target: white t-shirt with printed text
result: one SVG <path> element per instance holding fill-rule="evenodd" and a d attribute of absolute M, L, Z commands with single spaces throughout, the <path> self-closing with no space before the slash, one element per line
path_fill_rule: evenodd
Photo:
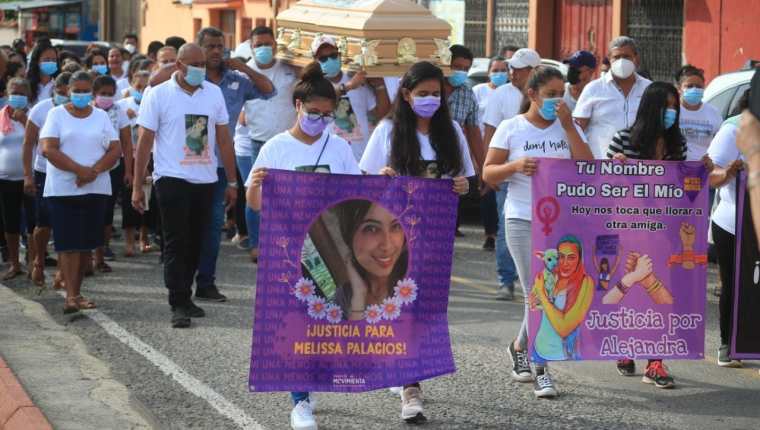
<path fill-rule="evenodd" d="M 75 162 L 83 166 L 92 166 L 104 156 L 112 142 L 118 142 L 118 134 L 114 129 L 106 112 L 97 108 L 93 108 L 91 114 L 85 118 L 78 118 L 69 113 L 64 106 L 57 106 L 50 111 L 40 134 L 40 140 L 48 138 L 59 138 L 59 150 Z M 94 181 L 79 187 L 76 184 L 77 175 L 72 172 L 61 170 L 48 161 L 46 179 L 44 189 L 44 197 L 85 195 L 94 194 L 111 195 L 111 189 L 110 176 L 108 172 L 101 172 Z"/>
<path fill-rule="evenodd" d="M 305 143 L 293 136 L 288 130 L 275 136 L 264 144 L 245 183 L 245 187 L 251 187 L 253 171 L 259 168 L 276 169 L 292 171 L 301 171 L 321 173 L 348 174 L 360 175 L 361 173 L 348 143 L 340 137 L 323 131 L 319 139 L 311 144 Z"/>
<path fill-rule="evenodd" d="M 501 149 L 509 151 L 508 161 L 514 161 L 525 157 L 542 158 L 558 158 L 567 159 L 571 158 L 570 144 L 566 133 L 558 119 L 545 129 L 538 128 L 527 120 L 524 115 L 519 115 L 511 119 L 504 121 L 497 129 L 488 147 Z M 507 179 L 509 183 L 509 190 L 505 206 L 505 219 L 514 218 L 532 221 L 532 186 L 530 177 L 518 172 Z M 581 128 L 576 125 L 576 129 L 582 140 L 586 143 L 586 138 Z M 542 168 L 539 160 L 538 169 Z"/>
<path fill-rule="evenodd" d="M 371 137 L 359 165 L 362 171 L 374 175 L 379 174 L 381 169 L 391 165 L 392 134 L 393 124 L 390 120 L 386 119 L 378 124 Z M 418 131 L 417 136 L 420 146 L 420 158 L 427 165 L 427 170 L 424 176 L 429 178 L 448 177 L 440 174 L 435 163 L 437 158 L 435 150 L 430 143 L 429 136 Z M 471 177 L 475 175 L 467 141 L 459 124 L 452 121 L 455 130 L 462 157 L 463 170 L 457 176 Z"/>
<path fill-rule="evenodd" d="M 152 88 L 142 99 L 138 119 L 139 126 L 155 132 L 155 142 L 153 150 L 154 169 L 153 176 L 154 181 L 158 181 L 161 177 L 172 177 L 196 184 L 217 183 L 216 126 L 221 125 L 227 126 L 229 119 L 224 98 L 220 88 L 207 80 L 191 94 L 182 89 L 177 82 L 175 73 L 170 80 Z"/>
<path fill-rule="evenodd" d="M 376 108 L 376 98 L 374 93 L 367 84 L 349 91 L 347 95 L 340 97 L 336 106 L 335 113 L 336 119 L 329 128 L 330 132 L 341 137 L 350 143 L 356 160 L 360 160 L 365 149 L 370 135 L 370 125 L 368 113 Z M 338 84 L 348 84 L 352 79 L 344 72 Z"/>
<path fill-rule="evenodd" d="M 720 128 L 723 120 L 718 111 L 711 105 L 706 103 L 702 103 L 698 110 L 693 111 L 681 106 L 680 111 L 679 124 L 682 134 L 686 140 L 687 148 L 687 161 L 699 161 L 706 154 L 712 140 Z"/>

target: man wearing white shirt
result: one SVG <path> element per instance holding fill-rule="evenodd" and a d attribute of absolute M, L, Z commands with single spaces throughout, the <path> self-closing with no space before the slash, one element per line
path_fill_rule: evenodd
<path fill-rule="evenodd" d="M 164 253 L 164 280 L 169 292 L 169 303 L 172 308 L 172 327 L 189 327 L 192 317 L 201 317 L 206 314 L 191 301 L 193 278 L 198 268 L 202 237 L 211 221 L 214 189 L 217 181 L 217 149 L 222 160 L 228 183 L 225 193 L 225 203 L 233 205 L 237 197 L 234 153 L 228 124 L 230 120 L 221 88 L 205 80 L 206 56 L 198 44 L 186 44 L 180 49 L 176 65 L 178 70 L 170 80 L 151 89 L 141 103 L 138 121 L 141 130 L 137 153 L 132 198 L 132 205 L 141 213 L 144 207 L 143 181 L 151 150 L 154 161 L 154 181 L 163 224 L 165 246 Z"/>
<path fill-rule="evenodd" d="M 609 145 L 614 134 L 618 131 L 631 127 L 635 121 L 640 101 L 644 91 L 651 82 L 636 73 L 636 69 L 639 63 L 638 49 L 635 40 L 627 36 L 620 36 L 611 42 L 609 48 L 609 56 L 611 63 L 610 72 L 591 82 L 584 89 L 573 112 L 573 116 L 578 124 L 583 128 L 587 135 L 590 147 L 596 159 L 605 159 Z"/>
<path fill-rule="evenodd" d="M 244 109 L 246 124 L 250 139 L 236 139 L 236 149 L 238 164 L 242 178 L 247 178 L 251 169 L 257 158 L 262 146 L 270 139 L 280 133 L 290 128 L 296 119 L 296 112 L 293 108 L 292 103 L 293 90 L 298 76 L 297 70 L 278 60 L 273 55 L 278 50 L 273 31 L 268 27 L 261 26 L 255 28 L 251 31 L 250 46 L 252 50 L 251 60 L 247 63 L 249 67 L 267 77 L 273 84 L 276 92 L 274 96 L 268 99 L 257 99 L 248 101 L 245 105 Z M 258 243 L 259 213 L 246 205 L 245 210 L 245 219 L 248 232 L 248 247 L 254 262 L 258 257 Z M 247 149 L 238 147 L 249 142 Z"/>

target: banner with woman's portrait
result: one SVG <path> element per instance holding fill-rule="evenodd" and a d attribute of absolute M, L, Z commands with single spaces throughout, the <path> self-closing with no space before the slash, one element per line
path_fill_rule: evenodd
<path fill-rule="evenodd" d="M 388 177 L 321 174 L 270 170 L 264 182 L 262 216 L 249 387 L 253 391 L 323 391 L 356 392 L 411 383 L 455 371 L 448 332 L 447 311 L 457 204 L 451 181 Z"/>
<path fill-rule="evenodd" d="M 657 358 L 670 359 L 702 359 L 704 355 L 708 212 L 708 186 L 706 168 L 698 162 L 598 161 L 540 159 L 532 184 L 533 211 L 532 236 L 533 258 L 528 301 L 530 310 L 529 319 L 530 352 L 534 360 L 604 360 Z"/>

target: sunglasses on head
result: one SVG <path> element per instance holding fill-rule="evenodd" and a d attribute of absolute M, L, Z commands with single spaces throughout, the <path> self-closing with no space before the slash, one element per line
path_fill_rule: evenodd
<path fill-rule="evenodd" d="M 329 55 L 325 55 L 317 57 L 318 61 L 321 63 L 328 61 L 328 59 L 337 59 L 339 55 L 338 51 Z"/>

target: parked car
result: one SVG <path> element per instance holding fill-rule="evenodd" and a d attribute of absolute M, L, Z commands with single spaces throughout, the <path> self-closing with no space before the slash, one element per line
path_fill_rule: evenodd
<path fill-rule="evenodd" d="M 472 86 L 482 83 L 487 82 L 488 78 L 488 67 L 490 60 L 489 58 L 479 57 L 474 59 L 471 67 L 468 73 L 469 83 Z M 563 76 L 567 75 L 568 66 L 562 63 L 562 62 L 550 59 L 542 59 L 541 64 L 545 66 L 549 66 L 557 68 L 562 72 Z"/>
<path fill-rule="evenodd" d="M 727 118 L 736 107 L 740 98 L 743 94 L 750 86 L 750 82 L 755 71 L 753 70 L 743 70 L 724 74 L 717 77 L 712 80 L 705 90 L 703 101 L 712 105 L 717 109 L 724 119 Z"/>
<path fill-rule="evenodd" d="M 63 50 L 71 52 L 75 54 L 81 58 L 84 57 L 87 47 L 93 44 L 97 45 L 107 50 L 113 47 L 121 46 L 111 42 L 101 41 L 87 41 L 73 40 L 55 39 L 51 39 L 51 44 L 60 51 Z"/>

